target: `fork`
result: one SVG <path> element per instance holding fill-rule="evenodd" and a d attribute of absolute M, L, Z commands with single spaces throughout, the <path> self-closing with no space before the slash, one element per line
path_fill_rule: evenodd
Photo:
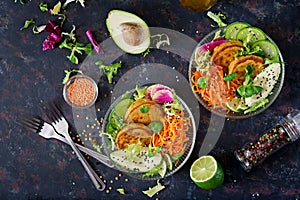
<path fill-rule="evenodd" d="M 52 124 L 60 128 L 60 130 L 64 129 L 65 131 L 59 133 L 63 135 L 66 139 L 76 154 L 79 160 L 82 164 L 92 181 L 97 190 L 102 191 L 104 190 L 106 185 L 105 184 L 100 178 L 87 161 L 76 146 L 75 145 L 68 132 L 68 123 L 56 105 L 53 105 L 51 110 L 50 108 L 49 118 L 50 117 L 51 118 L 53 122 Z"/>
<path fill-rule="evenodd" d="M 56 133 L 54 127 L 50 124 L 39 118 L 28 115 L 25 115 L 16 123 L 23 127 L 27 128 L 37 133 L 42 137 L 48 139 L 56 139 L 67 144 L 68 144 L 67 140 L 62 136 Z M 95 151 L 85 147 L 79 144 L 75 143 L 76 146 L 83 152 L 89 155 L 104 164 L 111 168 L 114 167 L 114 166 L 107 156 L 106 156 Z"/>

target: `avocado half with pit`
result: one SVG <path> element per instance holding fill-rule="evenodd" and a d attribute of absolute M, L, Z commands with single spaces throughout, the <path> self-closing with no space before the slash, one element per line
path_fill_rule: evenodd
<path fill-rule="evenodd" d="M 112 38 L 119 48 L 128 53 L 134 54 L 138 54 L 143 52 L 149 48 L 150 42 L 150 33 L 148 25 L 139 17 L 131 13 L 125 11 L 119 10 L 111 10 L 108 14 L 108 16 L 106 20 L 106 24 L 109 32 Z"/>

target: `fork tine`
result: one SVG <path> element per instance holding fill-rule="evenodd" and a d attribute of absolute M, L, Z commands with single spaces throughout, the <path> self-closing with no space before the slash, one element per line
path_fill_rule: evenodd
<path fill-rule="evenodd" d="M 21 121 L 16 121 L 17 124 L 32 131 L 34 131 L 38 133 L 41 129 L 43 125 L 43 120 L 37 118 L 29 115 L 23 115 L 19 120 Z"/>
<path fill-rule="evenodd" d="M 49 113 L 50 117 L 49 119 L 53 121 L 58 121 L 62 119 L 60 118 L 64 116 L 63 115 L 57 103 L 54 102 L 54 103 L 49 104 Z"/>

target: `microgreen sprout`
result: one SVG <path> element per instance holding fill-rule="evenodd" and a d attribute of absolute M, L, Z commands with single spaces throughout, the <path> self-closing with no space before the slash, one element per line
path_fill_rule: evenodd
<path fill-rule="evenodd" d="M 70 33 L 64 32 L 62 32 L 62 35 L 70 37 L 69 38 L 69 40 L 71 40 L 74 44 L 76 42 L 76 38 L 74 32 L 76 28 L 76 26 L 74 25 L 72 25 L 72 31 L 71 29 Z"/>
<path fill-rule="evenodd" d="M 222 21 L 225 20 L 226 18 L 226 16 L 224 14 L 220 13 L 216 14 L 211 12 L 212 11 L 208 11 L 207 14 L 208 18 L 209 17 L 218 24 L 218 27 L 224 27 L 228 25 Z"/>
<path fill-rule="evenodd" d="M 71 69 L 73 70 L 64 70 L 65 74 L 65 77 L 63 79 L 62 84 L 66 84 L 70 77 L 71 73 L 78 73 L 82 74 L 84 73 L 80 70 L 76 69 Z"/>
<path fill-rule="evenodd" d="M 39 5 L 40 10 L 43 12 L 49 11 L 48 10 L 48 4 L 46 3 L 41 2 Z"/>
<path fill-rule="evenodd" d="M 52 8 L 54 9 L 50 9 L 51 14 L 54 15 L 58 15 L 61 9 L 61 2 L 60 1 Z"/>
<path fill-rule="evenodd" d="M 68 56 L 67 57 L 72 63 L 76 64 L 80 63 L 79 62 L 78 58 L 75 53 L 81 54 L 82 55 L 84 51 L 87 55 L 90 55 L 92 52 L 92 46 L 91 44 L 87 44 L 87 45 L 77 42 L 73 43 L 69 43 L 67 39 L 65 39 L 59 46 L 59 48 L 66 48 L 70 50 L 71 50 L 71 54 Z"/>
<path fill-rule="evenodd" d="M 20 28 L 20 30 L 22 30 L 28 28 L 30 25 L 35 23 L 36 22 L 32 19 L 28 20 L 27 19 L 24 23 L 23 27 Z"/>
<path fill-rule="evenodd" d="M 107 76 L 109 84 L 110 83 L 112 83 L 112 78 L 113 80 L 114 75 L 116 75 L 118 70 L 121 66 L 121 62 L 114 63 L 107 66 L 108 65 L 106 65 L 101 61 L 97 61 L 95 64 L 99 66 L 100 72 L 102 72 Z"/>

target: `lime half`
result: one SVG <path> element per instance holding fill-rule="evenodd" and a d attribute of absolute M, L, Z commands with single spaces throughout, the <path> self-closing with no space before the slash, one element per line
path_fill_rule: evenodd
<path fill-rule="evenodd" d="M 224 173 L 222 168 L 220 164 L 216 161 L 214 157 L 210 156 L 203 156 L 199 158 L 192 164 L 192 165 L 190 169 L 190 176 L 193 182 L 199 187 L 203 189 L 208 190 L 214 189 L 218 187 L 223 184 L 224 178 Z"/>

